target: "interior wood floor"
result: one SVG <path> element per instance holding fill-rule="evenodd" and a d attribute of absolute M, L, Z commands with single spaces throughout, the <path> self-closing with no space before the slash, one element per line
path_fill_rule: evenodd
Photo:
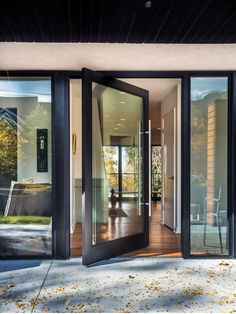
<path fill-rule="evenodd" d="M 181 238 L 180 234 L 177 234 L 171 230 L 171 229 L 160 223 L 161 215 L 161 202 L 153 202 L 152 207 L 152 215 L 149 221 L 149 246 L 142 249 L 130 252 L 121 256 L 138 257 L 150 256 L 171 257 L 181 257 Z"/>
<path fill-rule="evenodd" d="M 150 218 L 149 234 L 150 238 L 149 242 L 150 244 L 148 247 L 135 251 L 122 255 L 123 256 L 133 256 L 137 257 L 148 256 L 174 257 L 181 256 L 181 246 L 180 235 L 175 233 L 170 229 L 164 225 L 160 224 L 161 212 L 161 206 L 160 202 L 153 202 L 152 211 L 152 215 Z M 130 230 L 131 225 L 136 229 L 140 225 L 138 221 L 134 224 L 134 220 L 135 216 L 138 217 L 135 213 L 134 217 L 134 211 L 129 209 L 128 203 L 122 206 L 129 216 L 124 218 L 119 218 L 121 222 L 121 227 L 116 229 L 112 222 L 108 229 L 103 226 L 100 227 L 100 231 L 97 232 L 97 241 L 102 242 L 110 239 L 111 240 L 115 238 L 129 234 L 129 232 L 135 233 L 134 230 Z M 77 224 L 72 235 L 71 233 L 71 256 L 73 257 L 82 255 L 82 224 Z M 126 219 L 131 220 L 132 224 Z M 122 224 L 122 220 L 124 221 Z"/>
<path fill-rule="evenodd" d="M 75 257 L 82 256 L 82 225 L 81 223 L 77 223 L 74 230 L 73 234 L 71 234 L 70 239 L 70 253 L 71 257 Z"/>

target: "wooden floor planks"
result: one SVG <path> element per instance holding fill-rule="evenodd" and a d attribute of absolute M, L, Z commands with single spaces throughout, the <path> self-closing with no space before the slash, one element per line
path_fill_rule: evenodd
<path fill-rule="evenodd" d="M 181 256 L 181 243 L 180 234 L 177 234 L 167 227 L 161 224 L 160 225 L 161 211 L 161 206 L 160 202 L 154 202 L 152 208 L 152 215 L 150 218 L 149 233 L 150 231 L 150 244 L 148 247 L 122 255 L 123 256 L 137 256 L 135 257 L 149 256 L 176 257 Z M 73 257 L 82 255 L 82 225 L 77 223 L 75 228 L 73 234 L 71 234 L 71 256 Z M 113 239 L 114 235 L 107 235 Z M 109 231 L 112 232 L 112 227 Z"/>

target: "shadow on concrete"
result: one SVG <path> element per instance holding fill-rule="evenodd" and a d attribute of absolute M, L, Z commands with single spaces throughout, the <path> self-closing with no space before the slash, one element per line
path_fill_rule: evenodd
<path fill-rule="evenodd" d="M 121 263 L 129 261 L 131 261 L 134 259 L 132 258 L 112 258 L 110 259 L 101 261 L 87 266 L 88 268 L 101 266 L 114 264 Z"/>
<path fill-rule="evenodd" d="M 39 267 L 43 261 L 41 260 L 3 260 L 1 261 L 0 262 L 0 273 L 17 270 L 30 268 L 35 267 Z"/>

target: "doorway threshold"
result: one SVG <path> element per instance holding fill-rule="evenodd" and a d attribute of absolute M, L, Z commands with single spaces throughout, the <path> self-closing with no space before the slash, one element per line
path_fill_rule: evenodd
<path fill-rule="evenodd" d="M 174 258 L 178 257 L 182 257 L 182 256 L 181 252 L 173 252 L 167 253 L 149 252 L 145 252 L 145 250 L 142 250 L 140 253 L 140 249 L 139 251 L 136 251 L 124 254 L 119 257 L 158 257 L 167 258 L 174 257 Z"/>

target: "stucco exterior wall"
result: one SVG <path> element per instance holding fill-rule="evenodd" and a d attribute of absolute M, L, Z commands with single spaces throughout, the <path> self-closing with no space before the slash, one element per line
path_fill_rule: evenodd
<path fill-rule="evenodd" d="M 81 43 L 6 43 L 2 42 L 0 45 L 0 69 L 3 70 L 58 70 L 79 70 L 85 67 L 95 70 L 198 70 L 236 70 L 236 44 L 125 44 Z"/>

